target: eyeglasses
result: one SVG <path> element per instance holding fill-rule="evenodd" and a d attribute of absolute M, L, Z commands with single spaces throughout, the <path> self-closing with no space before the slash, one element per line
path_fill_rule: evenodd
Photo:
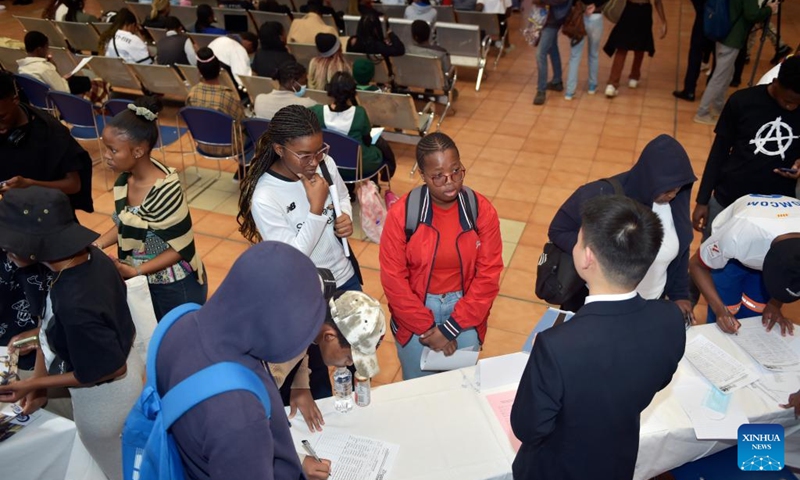
<path fill-rule="evenodd" d="M 310 164 L 314 160 L 322 160 L 326 156 L 330 149 L 329 145 L 323 142 L 323 147 L 315 153 L 303 154 L 299 154 L 284 146 L 284 149 L 290 152 L 295 155 L 300 162 L 304 164 Z"/>
<path fill-rule="evenodd" d="M 428 177 L 435 186 L 440 187 L 446 184 L 450 179 L 454 182 L 460 182 L 464 178 L 466 171 L 464 167 L 454 169 L 450 174 L 440 174 L 429 176 Z"/>

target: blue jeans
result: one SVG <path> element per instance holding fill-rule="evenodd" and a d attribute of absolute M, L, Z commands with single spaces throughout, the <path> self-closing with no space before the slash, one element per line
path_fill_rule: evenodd
<path fill-rule="evenodd" d="M 337 288 L 337 290 L 342 291 L 363 291 L 361 284 L 359 282 L 358 276 L 355 274 L 349 278 L 345 283 Z"/>
<path fill-rule="evenodd" d="M 764 306 L 770 299 L 763 281 L 762 272 L 748 268 L 737 261 L 731 260 L 724 268 L 711 271 L 713 282 L 723 303 L 736 318 L 745 318 L 762 315 Z M 712 323 L 716 321 L 716 316 L 709 306 L 707 323 Z"/>
<path fill-rule="evenodd" d="M 149 288 L 154 309 L 157 321 L 159 321 L 168 313 L 173 309 L 186 303 L 195 303 L 203 305 L 207 299 L 208 289 L 207 278 L 202 285 L 198 282 L 196 274 L 192 274 L 181 280 L 172 283 L 164 284 L 149 284 Z"/>
<path fill-rule="evenodd" d="M 546 27 L 542 29 L 539 44 L 537 48 L 537 66 L 538 74 L 537 91 L 545 91 L 547 84 L 547 58 L 549 55 L 553 68 L 553 73 L 552 82 L 557 83 L 562 81 L 562 69 L 560 56 L 557 43 L 559 28 L 553 27 Z"/>
<path fill-rule="evenodd" d="M 566 85 L 566 95 L 570 96 L 574 95 L 577 87 L 579 65 L 581 60 L 584 48 L 588 39 L 588 89 L 595 90 L 598 84 L 598 75 L 599 53 L 600 44 L 603 33 L 603 18 L 602 14 L 596 13 L 588 16 L 584 15 L 584 23 L 587 34 L 579 43 L 571 47 L 567 84 Z"/>
<path fill-rule="evenodd" d="M 413 335 L 405 347 L 396 341 L 397 350 L 403 373 L 403 379 L 407 380 L 437 373 L 433 371 L 421 371 L 420 362 L 424 346 L 419 341 L 419 335 Z M 443 294 L 429 294 L 426 298 L 425 306 L 433 312 L 435 324 L 439 325 L 446 321 L 450 316 L 456 304 L 463 295 L 460 291 Z M 462 331 L 457 338 L 458 349 L 469 347 L 481 348 L 476 328 L 470 328 Z"/>

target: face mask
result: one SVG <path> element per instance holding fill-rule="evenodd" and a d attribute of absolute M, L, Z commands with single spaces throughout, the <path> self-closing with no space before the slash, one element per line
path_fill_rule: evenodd
<path fill-rule="evenodd" d="M 307 86 L 305 85 L 300 85 L 298 84 L 300 88 L 298 89 L 300 90 L 295 90 L 294 93 L 297 97 L 303 97 L 306 92 L 307 88 Z"/>

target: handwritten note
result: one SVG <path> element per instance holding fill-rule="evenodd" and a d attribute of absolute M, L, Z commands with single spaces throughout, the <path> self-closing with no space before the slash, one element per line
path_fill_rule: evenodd
<path fill-rule="evenodd" d="M 381 480 L 387 477 L 399 450 L 399 446 L 397 445 L 370 438 L 340 433 L 331 433 L 323 432 L 312 440 L 313 446 L 319 457 L 331 460 L 331 480 Z"/>
<path fill-rule="evenodd" d="M 508 438 L 512 448 L 516 453 L 521 445 L 521 441 L 516 438 L 512 430 L 510 422 L 510 417 L 513 404 L 516 394 L 515 390 L 486 395 L 485 397 L 505 432 Z"/>

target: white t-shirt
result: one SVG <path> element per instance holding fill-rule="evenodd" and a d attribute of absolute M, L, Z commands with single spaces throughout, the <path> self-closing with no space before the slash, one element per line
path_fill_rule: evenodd
<path fill-rule="evenodd" d="M 106 57 L 119 57 L 128 63 L 153 64 L 152 58 L 145 42 L 138 36 L 130 32 L 123 30 L 118 30 L 113 38 L 108 43 L 106 47 Z"/>
<path fill-rule="evenodd" d="M 335 278 L 337 286 L 341 286 L 354 275 L 354 270 L 348 258 L 344 256 L 343 246 L 340 238 L 336 237 L 334 230 L 334 214 L 330 194 L 326 202 L 326 206 L 321 215 L 312 214 L 302 181 L 290 181 L 267 171 L 258 181 L 252 199 L 252 214 L 258 230 L 263 240 L 279 241 L 293 246 L 311 258 L 316 267 L 330 269 Z M 337 188 L 341 208 L 343 212 L 352 218 L 352 210 L 347 189 L 339 174 L 334 160 L 328 155 L 325 160 L 329 172 Z M 320 167 L 316 171 L 321 174 Z"/>
<path fill-rule="evenodd" d="M 755 195 L 751 194 L 740 198 L 719 214 L 712 224 L 712 234 L 700 247 L 699 254 L 703 263 L 711 269 L 722 269 L 731 260 L 736 260 L 749 268 L 761 271 L 765 257 L 774 239 L 783 234 L 800 231 L 800 200 L 780 195 Z"/>
<path fill-rule="evenodd" d="M 677 256 L 679 252 L 679 241 L 675 227 L 671 207 L 669 203 L 663 204 L 653 203 L 652 208 L 653 212 L 657 214 L 663 227 L 664 235 L 661 246 L 655 259 L 648 270 L 645 276 L 636 288 L 637 292 L 645 299 L 657 299 L 661 297 L 664 292 L 667 280 L 667 270 L 670 264 Z"/>
<path fill-rule="evenodd" d="M 352 125 L 356 111 L 356 107 L 352 106 L 341 112 L 333 112 L 328 105 L 323 106 L 323 113 L 325 128 L 335 131 L 344 135 L 348 135 Z"/>
<path fill-rule="evenodd" d="M 57 21 L 65 21 L 65 17 L 69 10 L 69 9 L 66 4 L 61 3 L 57 8 L 54 14 L 54 20 Z"/>
<path fill-rule="evenodd" d="M 512 5 L 512 0 L 478 0 L 477 3 L 484 5 L 483 13 L 504 14 Z"/>
<path fill-rule="evenodd" d="M 238 77 L 241 75 L 252 76 L 250 60 L 246 49 L 237 41 L 226 36 L 221 36 L 210 42 L 209 47 L 220 62 L 224 63 L 230 67 L 237 83 L 241 85 L 241 81 Z"/>

